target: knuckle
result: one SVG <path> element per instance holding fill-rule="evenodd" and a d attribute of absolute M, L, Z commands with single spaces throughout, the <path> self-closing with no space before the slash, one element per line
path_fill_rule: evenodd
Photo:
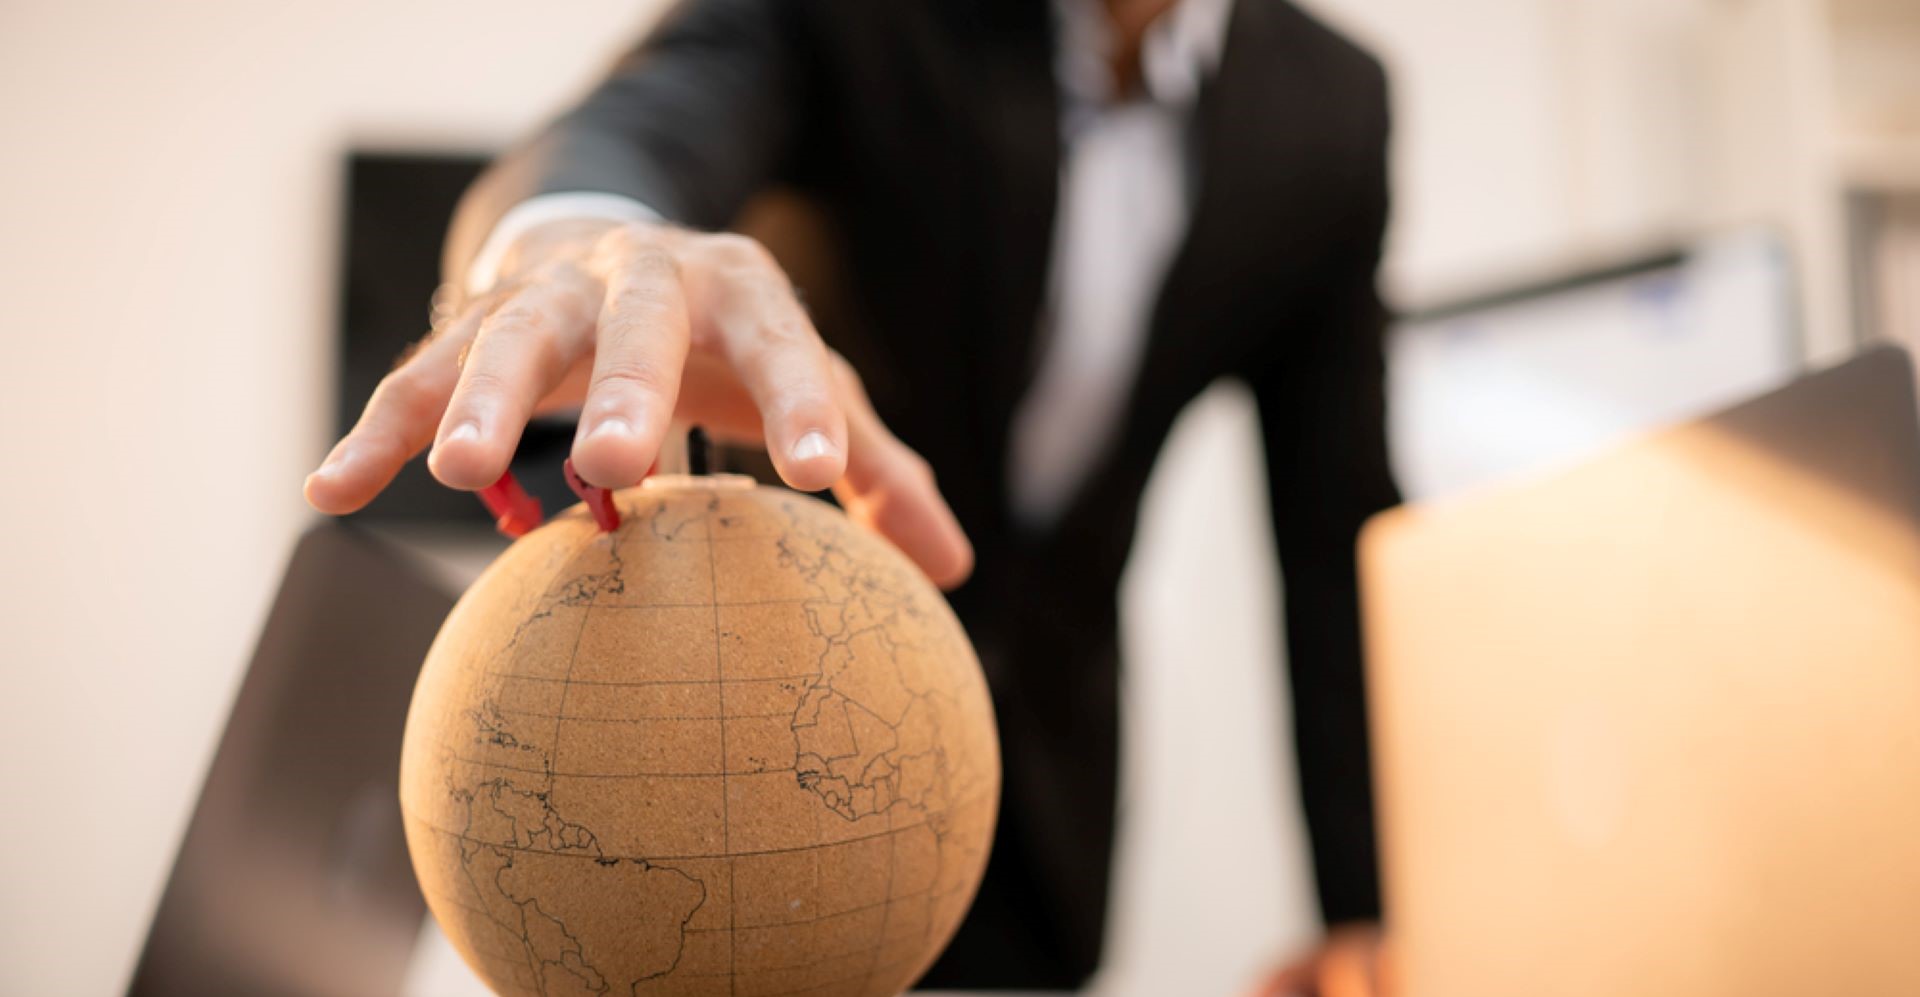
<path fill-rule="evenodd" d="M 916 452 L 906 446 L 897 444 L 892 447 L 893 452 L 885 462 L 886 469 L 880 476 L 882 489 L 892 492 L 915 491 L 933 489 L 935 485 L 933 470 L 930 464 Z"/>
<path fill-rule="evenodd" d="M 642 358 L 607 359 L 595 377 L 595 388 L 618 387 L 649 394 L 664 394 L 671 386 L 671 379 L 663 367 Z"/>
<path fill-rule="evenodd" d="M 736 233 L 718 233 L 707 237 L 703 241 L 703 247 L 711 260 L 725 267 L 747 269 L 771 268 L 775 266 L 771 253 L 756 239 Z"/>
<path fill-rule="evenodd" d="M 837 350 L 828 348 L 829 360 L 836 378 L 844 385 L 856 389 L 864 390 L 864 381 L 855 367 Z"/>
<path fill-rule="evenodd" d="M 557 285 L 567 285 L 584 278 L 585 274 L 581 267 L 574 259 L 563 257 L 542 260 L 528 272 L 527 283 L 534 286 Z"/>
<path fill-rule="evenodd" d="M 762 325 L 761 334 L 764 340 L 771 345 L 785 347 L 808 345 L 818 341 L 812 325 L 800 316 L 789 314 L 781 314 Z"/>
<path fill-rule="evenodd" d="M 505 394 L 508 387 L 506 379 L 496 372 L 483 368 L 475 368 L 466 372 L 463 378 L 463 389 L 466 394 L 487 396 Z"/>
<path fill-rule="evenodd" d="M 923 487 L 933 487 L 935 483 L 935 473 L 931 464 L 917 452 L 909 449 L 904 452 L 902 460 L 903 472 L 917 484 Z"/>
<path fill-rule="evenodd" d="M 532 272 L 529 278 L 530 285 L 544 290 L 563 304 L 571 304 L 581 298 L 592 296 L 596 283 L 593 276 L 572 259 L 557 259 L 544 262 Z"/>
<path fill-rule="evenodd" d="M 445 334 L 445 326 L 436 326 L 428 333 L 408 344 L 394 362 L 389 371 L 389 375 L 408 369 L 417 363 L 419 358 L 429 345 Z"/>
<path fill-rule="evenodd" d="M 640 221 L 627 221 L 612 226 L 599 236 L 595 245 L 596 250 L 606 253 L 623 254 L 642 246 L 655 244 L 659 241 L 658 227 L 652 223 Z"/>
<path fill-rule="evenodd" d="M 675 256 L 661 245 L 648 245 L 636 249 L 628 255 L 626 266 L 628 270 L 638 278 L 638 283 L 646 283 L 678 280 L 680 275 L 679 263 Z"/>
<path fill-rule="evenodd" d="M 550 316 L 545 308 L 527 301 L 516 299 L 497 308 L 483 324 L 481 334 L 494 337 L 535 335 L 547 326 Z"/>
<path fill-rule="evenodd" d="M 618 331 L 624 331 L 621 324 L 655 319 L 672 310 L 676 296 L 668 286 L 657 282 L 629 281 L 621 284 L 613 291 L 608 300 L 608 324 Z"/>
<path fill-rule="evenodd" d="M 429 410 L 433 407 L 433 397 L 419 372 L 408 366 L 388 374 L 377 386 L 370 400 L 370 408 L 377 410 L 384 409 L 390 410 L 404 419 L 415 419 L 432 414 Z"/>
<path fill-rule="evenodd" d="M 663 256 L 671 257 L 671 241 L 666 230 L 653 222 L 629 221 L 611 227 L 596 239 L 587 253 L 587 268 L 592 275 L 599 277 L 621 273 L 635 266 L 637 262 Z"/>

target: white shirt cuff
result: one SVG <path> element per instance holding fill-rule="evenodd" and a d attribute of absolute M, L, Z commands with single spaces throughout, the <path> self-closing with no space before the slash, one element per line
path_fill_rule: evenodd
<path fill-rule="evenodd" d="M 480 295 L 493 287 L 509 248 L 519 236 L 541 224 L 564 220 L 659 221 L 663 216 L 641 202 L 625 196 L 601 192 L 578 191 L 538 195 L 514 206 L 496 223 L 470 265 L 465 276 L 465 288 L 469 295 Z"/>

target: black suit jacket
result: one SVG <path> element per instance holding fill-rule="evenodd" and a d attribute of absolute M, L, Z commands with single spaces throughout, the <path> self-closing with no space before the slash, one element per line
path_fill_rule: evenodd
<path fill-rule="evenodd" d="M 1026 532 L 1010 517 L 1006 474 L 1012 413 L 1035 367 L 1061 148 L 1049 4 L 1041 0 L 689 0 L 666 18 L 581 104 L 492 168 L 463 202 L 448 243 L 448 269 L 457 275 L 503 211 L 536 193 L 591 189 L 628 195 L 691 227 L 727 228 L 751 195 L 776 185 L 800 191 L 826 220 L 847 306 L 822 331 L 864 373 L 882 417 L 929 460 L 978 553 L 977 575 L 951 598 L 979 648 L 1000 711 L 1006 767 L 1002 824 L 975 910 L 928 983 L 1074 987 L 1096 966 L 1105 918 L 1115 798 L 1117 731 L 1117 584 L 1132 541 L 1140 493 L 1171 422 L 1196 394 L 1222 377 L 1244 380 L 1258 399 L 1282 569 L 1300 781 L 1322 911 L 1331 922 L 1379 914 L 1353 551 L 1361 521 L 1398 500 L 1385 457 L 1381 308 L 1373 284 L 1386 212 L 1384 76 L 1376 61 L 1283 0 L 1237 0 L 1221 65 L 1199 97 L 1191 139 L 1196 187 L 1189 231 L 1157 300 L 1147 350 L 1118 439 L 1054 530 Z"/>

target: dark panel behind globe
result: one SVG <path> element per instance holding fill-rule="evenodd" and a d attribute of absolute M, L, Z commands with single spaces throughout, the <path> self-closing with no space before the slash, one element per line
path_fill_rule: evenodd
<path fill-rule="evenodd" d="M 439 282 L 439 255 L 447 224 L 459 196 L 486 163 L 485 155 L 351 152 L 348 159 L 344 248 L 336 423 L 340 434 L 350 428 L 377 384 L 403 352 L 426 332 L 432 295 Z M 475 497 L 443 488 L 417 459 L 360 516 L 384 520 L 487 521 L 486 513 Z M 560 471 L 572 433 L 571 426 L 537 425 L 528 429 L 515 460 L 515 470 L 529 490 L 540 498 L 550 514 L 574 502 Z"/>

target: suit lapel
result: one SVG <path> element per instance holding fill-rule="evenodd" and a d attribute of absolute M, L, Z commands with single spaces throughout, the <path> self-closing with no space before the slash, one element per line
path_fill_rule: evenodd
<path fill-rule="evenodd" d="M 1037 334 L 1042 321 L 1060 167 L 1059 97 L 1053 71 L 1055 35 L 1050 5 L 1040 0 L 1005 0 L 990 5 L 989 30 L 994 32 L 985 78 L 980 82 L 982 134 L 986 136 L 990 183 L 980 208 L 988 220 L 983 250 L 991 257 L 979 262 L 991 321 L 980 332 L 983 348 L 972 352 L 978 366 L 974 383 L 985 386 L 976 413 L 984 452 L 1005 454 L 1013 411 L 1031 381 L 1036 366 Z M 994 475 L 1005 476 L 1004 460 L 995 461 Z M 1003 481 L 997 481 L 996 494 L 1008 494 Z"/>
<path fill-rule="evenodd" d="M 1135 383 L 1135 408 L 1179 408 L 1187 397 L 1156 399 L 1169 370 L 1209 379 L 1235 366 L 1233 354 L 1246 347 L 1246 327 L 1260 319 L 1259 311 L 1277 297 L 1269 293 L 1281 275 L 1268 248 L 1285 241 L 1287 204 L 1275 179 L 1293 173 L 1288 160 L 1299 152 L 1287 140 L 1300 126 L 1290 118 L 1295 102 L 1285 83 L 1285 21 L 1274 16 L 1280 5 L 1264 0 L 1237 0 L 1219 70 L 1203 88 L 1193 118 L 1194 173 L 1198 181 L 1187 233 L 1169 269 L 1153 311 L 1143 372 L 1156 372 L 1153 383 Z"/>
<path fill-rule="evenodd" d="M 1132 508 L 1131 503 L 1102 503 L 1097 497 L 1145 473 L 1174 416 L 1208 381 L 1240 367 L 1241 358 L 1281 324 L 1282 283 L 1295 277 L 1284 250 L 1300 198 L 1287 195 L 1286 178 L 1303 174 L 1299 160 L 1310 144 L 1292 141 L 1313 117 L 1302 113 L 1302 96 L 1288 88 L 1288 59 L 1296 54 L 1297 11 L 1276 0 L 1236 0 L 1219 69 L 1200 91 L 1192 123 L 1194 202 L 1189 224 L 1154 305 L 1145 351 L 1112 452 L 1093 472 L 1061 521 L 1064 531 L 1097 507 Z M 991 219 L 985 244 L 995 258 L 980 266 L 994 319 L 981 332 L 984 348 L 973 352 L 975 383 L 986 387 L 974 412 L 982 446 L 1004 456 L 1013 413 L 1035 372 L 1053 235 L 1061 152 L 1058 91 L 1053 69 L 1055 34 L 1049 4 L 1032 0 L 988 3 L 987 29 L 994 33 L 980 93 L 991 180 L 982 209 Z M 996 495 L 1007 496 L 1004 460 L 991 461 Z"/>
<path fill-rule="evenodd" d="M 1096 509 L 1116 507 L 1131 517 L 1132 504 L 1104 502 L 1100 495 L 1131 486 L 1145 476 L 1173 419 L 1193 396 L 1215 378 L 1240 368 L 1242 356 L 1279 325 L 1278 305 L 1289 270 L 1266 248 L 1285 242 L 1290 204 L 1275 178 L 1296 174 L 1290 158 L 1300 154 L 1288 141 L 1299 104 L 1285 84 L 1291 27 L 1290 9 L 1271 0 L 1236 0 L 1219 69 L 1202 87 L 1192 121 L 1194 199 L 1188 227 L 1153 307 L 1145 353 L 1132 386 L 1124 426 L 1108 456 L 1077 496 L 1062 523 L 1069 529 L 1078 518 L 1092 534 L 1103 528 L 1087 520 Z"/>

